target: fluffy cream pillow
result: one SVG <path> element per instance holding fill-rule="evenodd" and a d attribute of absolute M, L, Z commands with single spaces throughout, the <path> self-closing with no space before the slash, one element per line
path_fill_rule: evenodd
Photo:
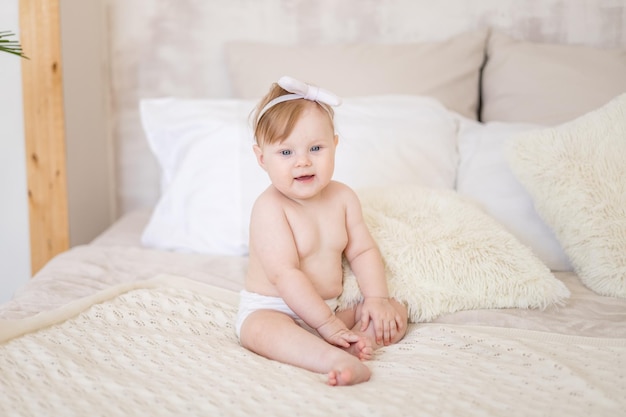
<path fill-rule="evenodd" d="M 390 295 L 408 304 L 410 322 L 429 321 L 443 314 L 462 310 L 496 308 L 544 308 L 549 305 L 562 303 L 569 295 L 569 291 L 531 251 L 474 204 L 450 190 L 436 190 L 414 186 L 405 186 L 383 189 L 362 189 L 359 193 L 362 203 L 365 220 L 379 246 L 385 262 Z M 340 307 L 347 307 L 359 301 L 361 296 L 355 277 L 346 265 L 344 272 L 344 291 L 340 298 Z"/>
<path fill-rule="evenodd" d="M 609 296 L 626 297 L 626 94 L 622 94 L 604 106 L 573 121 L 554 128 L 526 133 L 514 139 L 509 152 L 509 159 L 513 171 L 532 196 L 538 212 L 553 229 L 583 283 L 597 293 Z"/>
<path fill-rule="evenodd" d="M 483 63 L 487 31 L 483 30 L 455 36 L 445 41 L 401 44 L 364 44 L 360 43 L 325 45 L 284 45 L 249 42 L 235 42 L 226 45 L 226 58 L 235 97 L 256 99 L 265 94 L 271 84 L 286 74 L 323 87 L 332 91 L 343 97 L 394 94 L 425 95 L 436 98 L 449 108 L 467 117 L 477 119 L 480 69 Z"/>
<path fill-rule="evenodd" d="M 481 121 L 493 121 L 535 123 L 551 126 L 574 119 L 607 103 L 617 94 L 626 91 L 626 48 L 605 49 L 586 46 L 536 43 L 514 39 L 496 31 L 490 35 L 487 50 L 487 58 L 482 79 L 482 100 Z"/>

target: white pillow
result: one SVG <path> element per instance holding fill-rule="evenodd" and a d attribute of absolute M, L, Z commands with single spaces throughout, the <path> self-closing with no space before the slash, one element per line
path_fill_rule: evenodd
<path fill-rule="evenodd" d="M 436 188 L 454 188 L 458 161 L 458 154 L 456 147 L 458 124 L 453 115 L 433 98 L 408 96 L 379 96 L 351 98 L 335 109 L 335 126 L 340 140 L 337 148 L 334 179 L 345 183 L 353 188 L 405 184 L 421 184 Z"/>
<path fill-rule="evenodd" d="M 513 171 L 531 194 L 538 211 L 552 228 L 571 260 L 575 270 L 585 285 L 599 294 L 626 298 L 626 94 L 622 94 L 601 108 L 563 125 L 554 128 L 521 134 L 512 141 L 509 158 Z"/>
<path fill-rule="evenodd" d="M 380 189 L 363 189 L 357 191 L 362 202 L 364 218 L 381 251 L 384 260 L 390 295 L 407 304 L 411 322 L 430 321 L 443 314 L 462 310 L 496 308 L 542 308 L 563 302 L 571 294 L 566 286 L 551 274 L 548 268 L 525 246 L 473 203 L 451 190 L 437 190 L 416 186 L 403 186 Z M 346 264 L 344 270 L 344 290 L 339 300 L 341 309 L 360 302 L 361 296 L 356 279 Z"/>
<path fill-rule="evenodd" d="M 256 103 L 251 100 L 191 100 L 167 98 L 142 100 L 140 106 L 142 122 L 150 145 L 162 169 L 162 194 L 142 235 L 142 243 L 147 246 L 163 249 L 208 253 L 243 254 L 247 252 L 247 225 L 252 199 L 251 194 L 258 193 L 268 185 L 267 175 L 257 164 L 252 149 L 252 133 L 248 121 L 248 117 Z"/>
<path fill-rule="evenodd" d="M 142 241 L 146 246 L 164 249 L 207 253 L 241 255 L 247 254 L 249 217 L 254 200 L 270 184 L 267 175 L 258 165 L 252 150 L 253 138 L 248 119 L 256 101 L 246 100 L 200 100 L 167 98 L 142 100 L 141 115 L 148 141 L 163 171 L 163 193 L 142 236 Z M 336 178 L 353 187 L 404 184 L 422 184 L 430 187 L 454 188 L 458 158 L 456 148 L 457 123 L 453 115 L 434 99 L 415 96 L 381 96 L 344 99 L 344 103 L 336 109 L 336 128 L 340 137 L 336 158 Z"/>
<path fill-rule="evenodd" d="M 470 197 L 481 205 L 485 211 L 497 220 L 522 243 L 530 247 L 534 252 L 552 271 L 572 270 L 570 262 L 553 232 L 540 217 L 536 211 L 530 195 L 514 176 L 506 159 L 504 149 L 510 138 L 518 133 L 531 131 L 543 128 L 536 125 L 493 122 L 483 124 L 467 119 L 461 119 L 458 142 L 460 160 L 457 175 L 457 192 Z"/>

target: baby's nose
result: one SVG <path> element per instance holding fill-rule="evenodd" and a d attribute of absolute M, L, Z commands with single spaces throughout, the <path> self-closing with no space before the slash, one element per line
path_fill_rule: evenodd
<path fill-rule="evenodd" d="M 298 156 L 297 161 L 297 166 L 307 166 L 311 164 L 310 157 L 309 159 L 308 155 L 305 154 L 303 155 Z"/>

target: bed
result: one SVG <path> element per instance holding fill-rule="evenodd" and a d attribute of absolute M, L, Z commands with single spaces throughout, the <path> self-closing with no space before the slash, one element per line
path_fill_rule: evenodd
<path fill-rule="evenodd" d="M 8 416 L 51 415 L 171 415 L 522 416 L 622 416 L 626 414 L 626 167 L 626 9 L 625 1 L 570 2 L 562 0 L 506 1 L 295 1 L 291 0 L 176 2 L 157 0 L 126 1 L 108 1 L 111 91 L 119 220 L 88 245 L 77 246 L 55 257 L 8 302 L 0 306 L 0 414 Z M 247 266 L 247 220 L 253 200 L 268 182 L 253 157 L 247 115 L 272 81 L 286 74 L 318 84 L 345 98 L 337 113 L 338 146 L 336 177 L 357 189 L 366 220 L 383 253 L 391 293 L 409 306 L 410 324 L 406 337 L 398 344 L 379 349 L 371 361 L 372 380 L 350 387 L 327 387 L 324 376 L 261 358 L 238 345 L 233 324 Z M 360 293 L 348 266 L 344 268 L 343 306 L 359 301 Z"/>

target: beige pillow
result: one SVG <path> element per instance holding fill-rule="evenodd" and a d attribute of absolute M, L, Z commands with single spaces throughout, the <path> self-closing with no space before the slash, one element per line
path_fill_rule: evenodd
<path fill-rule="evenodd" d="M 532 196 L 537 210 L 547 223 L 551 226 L 583 283 L 599 294 L 626 298 L 626 94 L 622 94 L 603 107 L 573 121 L 557 127 L 523 134 L 513 139 L 509 154 L 510 163 L 513 171 Z"/>
<path fill-rule="evenodd" d="M 345 97 L 384 94 L 426 95 L 436 98 L 449 108 L 472 119 L 477 119 L 480 68 L 484 60 L 484 51 L 487 31 L 477 31 L 463 34 L 442 42 L 395 44 L 344 44 L 299 46 L 242 42 L 229 43 L 226 47 L 226 55 L 229 73 L 235 97 L 258 99 L 267 92 L 271 84 L 285 74 L 325 88 Z"/>
<path fill-rule="evenodd" d="M 432 189 L 418 186 L 399 186 L 395 187 L 362 189 L 358 193 L 362 203 L 365 220 L 384 257 L 390 295 L 407 304 L 410 322 L 430 321 L 443 314 L 462 310 L 500 308 L 542 308 L 563 302 L 570 295 L 569 291 L 531 251 L 476 205 L 453 191 Z M 340 308 L 354 305 L 362 298 L 355 278 L 347 265 L 344 270 L 344 290 L 339 300 Z"/>
<path fill-rule="evenodd" d="M 605 104 L 619 94 L 626 91 L 626 48 L 614 49 L 603 49 L 584 46 L 535 43 L 513 39 L 496 31 L 490 35 L 487 50 L 487 61 L 483 72 L 482 85 L 482 100 L 481 121 L 521 122 L 548 125 L 554 125 L 574 119 Z"/>

